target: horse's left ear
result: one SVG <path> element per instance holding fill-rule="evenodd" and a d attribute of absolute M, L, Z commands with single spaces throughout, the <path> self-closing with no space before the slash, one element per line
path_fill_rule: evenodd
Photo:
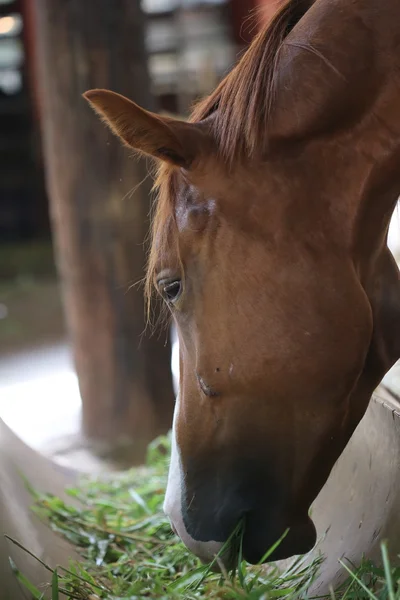
<path fill-rule="evenodd" d="M 112 91 L 95 89 L 86 92 L 83 96 L 111 129 L 126 145 L 140 152 L 184 168 L 189 169 L 194 161 L 203 150 L 207 142 L 207 134 L 198 125 L 154 114 L 144 109 L 125 97 Z"/>

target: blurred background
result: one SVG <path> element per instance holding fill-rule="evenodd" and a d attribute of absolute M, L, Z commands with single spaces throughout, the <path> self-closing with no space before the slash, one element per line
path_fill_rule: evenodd
<path fill-rule="evenodd" d="M 136 285 L 143 275 L 150 196 L 145 163 L 132 161 L 89 110 L 80 95 L 89 88 L 104 87 L 123 93 L 147 108 L 186 116 L 195 100 L 209 93 L 229 70 L 265 20 L 271 16 L 280 4 L 275 0 L 73 0 L 0 0 L 0 416 L 26 443 L 62 463 L 87 471 L 126 466 L 142 460 L 145 445 L 155 436 L 169 429 L 177 380 L 177 345 L 172 332 L 142 336 L 145 326 L 142 290 Z M 399 221 L 396 213 L 390 231 L 390 246 L 399 255 Z"/>

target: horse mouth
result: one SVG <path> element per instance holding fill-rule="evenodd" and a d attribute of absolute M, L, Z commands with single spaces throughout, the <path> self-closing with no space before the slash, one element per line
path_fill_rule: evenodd
<path fill-rule="evenodd" d="M 288 559 L 294 556 L 303 555 L 312 550 L 316 543 L 317 537 L 315 526 L 311 519 L 308 517 L 304 522 L 294 524 L 277 540 L 271 541 L 271 536 L 264 536 L 260 535 L 260 526 L 256 530 L 252 530 L 251 523 L 245 523 L 244 531 L 241 538 L 237 537 L 224 552 L 219 554 L 213 562 L 211 567 L 212 571 L 219 571 L 221 562 L 226 570 L 232 570 L 236 567 L 240 556 L 250 564 L 254 565 L 259 564 L 263 564 L 280 560 Z"/>
<path fill-rule="evenodd" d="M 307 553 L 312 550 L 316 543 L 317 537 L 316 529 L 312 520 L 307 516 L 304 521 L 295 523 L 286 529 L 282 536 L 278 536 L 264 535 L 262 528 L 254 526 L 250 520 L 246 525 L 244 533 L 242 546 L 244 559 L 251 564 L 261 564 L 290 558 L 297 555 L 302 555 Z"/>

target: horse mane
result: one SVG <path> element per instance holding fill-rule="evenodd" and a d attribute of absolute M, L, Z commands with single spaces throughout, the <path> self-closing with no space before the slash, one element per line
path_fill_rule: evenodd
<path fill-rule="evenodd" d="M 259 149 L 265 138 L 265 131 L 273 102 L 276 65 L 279 50 L 285 38 L 312 5 L 315 0 L 287 0 L 271 20 L 256 36 L 237 64 L 210 95 L 197 103 L 188 120 L 193 123 L 199 122 L 213 115 L 210 121 L 211 131 L 216 140 L 220 155 L 227 164 L 231 164 L 237 159 L 243 156 L 251 156 Z M 174 226 L 174 204 L 177 187 L 177 173 L 175 168 L 162 162 L 158 167 L 154 188 L 157 193 L 156 206 L 152 221 L 151 244 L 144 290 L 149 301 L 152 295 L 156 263 L 166 246 L 171 226 Z"/>
<path fill-rule="evenodd" d="M 224 160 L 230 164 L 242 155 L 252 156 L 264 139 L 268 119 L 273 103 L 276 65 L 280 47 L 289 33 L 309 9 L 314 0 L 287 0 L 271 20 L 255 37 L 249 47 L 235 67 L 222 81 L 212 94 L 199 102 L 194 108 L 190 118 L 190 122 L 198 122 L 215 113 L 211 126 L 218 143 L 219 150 Z"/>

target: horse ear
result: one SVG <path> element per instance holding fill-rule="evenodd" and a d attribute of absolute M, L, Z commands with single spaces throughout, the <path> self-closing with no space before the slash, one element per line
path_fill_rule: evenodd
<path fill-rule="evenodd" d="M 273 97 L 269 121 L 269 132 L 272 140 L 278 138 L 303 139 L 327 133 L 337 128 L 345 127 L 361 117 L 374 99 L 374 61 L 370 30 L 362 21 L 354 6 L 358 3 L 362 12 L 362 1 L 338 0 L 334 2 L 322 1 L 313 3 L 285 39 L 277 55 L 274 72 Z"/>
<path fill-rule="evenodd" d="M 157 115 L 144 109 L 125 97 L 112 91 L 96 89 L 85 92 L 83 96 L 115 134 L 128 146 L 140 152 L 184 168 L 189 169 L 195 159 L 199 155 L 206 140 L 206 135 L 199 126 L 172 118 Z"/>

